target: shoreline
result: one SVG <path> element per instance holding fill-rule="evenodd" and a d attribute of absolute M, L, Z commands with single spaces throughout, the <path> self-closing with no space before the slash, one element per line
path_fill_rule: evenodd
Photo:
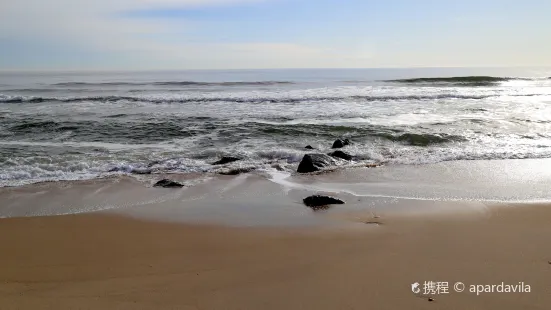
<path fill-rule="evenodd" d="M 231 176 L 221 175 L 179 174 L 147 175 L 145 179 L 126 176 L 114 177 L 93 180 L 50 182 L 16 187 L 0 188 L 0 218 L 87 213 L 98 211 L 125 215 L 152 220 L 171 221 L 196 224 L 264 227 L 345 226 L 381 215 L 395 215 L 462 214 L 478 214 L 486 212 L 488 205 L 546 203 L 551 203 L 547 193 L 548 185 L 551 180 L 551 169 L 541 169 L 547 166 L 551 167 L 551 159 L 534 160 L 480 161 L 449 162 L 427 165 L 342 169 L 320 174 L 292 174 L 280 171 L 258 171 Z M 346 202 L 322 212 L 315 212 L 303 205 L 303 198 L 318 194 L 334 196 Z M 152 186 L 155 181 L 164 178 L 168 178 L 184 184 L 183 188 L 157 188 Z"/>
<path fill-rule="evenodd" d="M 381 309 L 426 309 L 430 306 L 440 309 L 545 309 L 551 300 L 548 290 L 548 276 L 551 251 L 547 245 L 551 227 L 547 224 L 551 213 L 549 205 L 514 207 L 490 207 L 484 216 L 390 216 L 379 219 L 383 225 L 365 225 L 367 229 L 345 229 L 333 230 L 313 227 L 300 229 L 239 227 L 161 222 L 102 213 L 41 217 L 0 219 L 0 266 L 0 302 L 4 309 L 311 309 L 364 309 L 370 307 Z M 412 294 L 410 284 L 425 281 L 460 281 L 468 285 L 516 284 L 522 282 L 531 286 L 530 293 L 490 293 L 477 295 L 469 292 L 430 295 Z"/>

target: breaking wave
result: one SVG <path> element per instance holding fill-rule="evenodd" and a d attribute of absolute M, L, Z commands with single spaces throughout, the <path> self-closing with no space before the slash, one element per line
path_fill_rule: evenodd
<path fill-rule="evenodd" d="M 72 141 L 73 139 L 97 142 L 136 143 L 135 144 L 166 142 L 176 139 L 196 137 L 199 147 L 212 146 L 213 141 L 206 137 L 210 134 L 221 134 L 225 136 L 224 141 L 237 143 L 249 139 L 264 139 L 269 136 L 276 141 L 284 141 L 291 137 L 308 137 L 312 135 L 329 140 L 342 136 L 369 141 L 382 139 L 412 146 L 426 146 L 445 143 L 466 141 L 467 137 L 436 132 L 411 131 L 406 128 L 398 128 L 386 126 L 374 125 L 355 126 L 319 124 L 283 124 L 255 121 L 241 121 L 222 119 L 191 117 L 182 118 L 176 117 L 162 121 L 155 120 L 127 121 L 120 122 L 115 118 L 109 118 L 113 121 L 62 121 L 33 119 L 21 120 L 6 126 L 5 132 L 13 138 L 26 140 L 30 138 L 36 141 L 50 140 L 62 134 L 65 140 Z"/>
<path fill-rule="evenodd" d="M 196 103 L 221 102 L 244 103 L 295 103 L 313 101 L 335 101 L 348 100 L 371 101 L 388 101 L 411 100 L 428 100 L 451 99 L 471 99 L 475 100 L 503 96 L 499 94 L 464 95 L 453 93 L 442 93 L 444 94 L 424 95 L 382 96 L 355 95 L 351 96 L 318 96 L 284 97 L 181 97 L 134 96 L 118 96 L 114 95 L 108 96 L 59 97 L 12 96 L 0 95 L 0 103 L 31 103 L 54 102 L 84 102 L 88 101 L 103 102 L 119 102 L 123 101 L 132 102 L 155 103 Z M 542 94 L 510 94 L 506 96 L 523 97 L 537 96 Z"/>

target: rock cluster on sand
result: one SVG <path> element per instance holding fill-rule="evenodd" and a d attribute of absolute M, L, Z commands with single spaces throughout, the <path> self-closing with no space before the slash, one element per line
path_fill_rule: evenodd
<path fill-rule="evenodd" d="M 313 195 L 303 199 L 304 204 L 309 207 L 313 209 L 319 209 L 326 208 L 330 205 L 335 204 L 345 204 L 345 202 L 344 201 L 334 197 L 318 195 Z"/>
<path fill-rule="evenodd" d="M 328 155 L 322 154 L 317 154 L 313 153 L 304 155 L 298 167 L 297 172 L 302 173 L 306 173 L 315 172 L 321 170 L 321 169 L 335 164 L 334 158 L 338 158 L 346 160 L 352 160 L 353 156 L 345 152 L 339 150 L 329 153 Z M 337 139 L 333 144 L 332 148 L 341 148 L 351 143 L 348 139 Z M 309 149 L 314 149 L 309 144 L 304 148 Z"/>
<path fill-rule="evenodd" d="M 302 173 L 306 173 L 319 171 L 322 168 L 330 166 L 336 163 L 333 158 L 327 155 L 323 154 L 306 154 L 303 158 L 298 167 L 297 172 Z"/>
<path fill-rule="evenodd" d="M 173 188 L 180 188 L 184 187 L 184 185 L 174 181 L 168 179 L 164 179 L 159 181 L 153 185 L 154 187 Z"/>
<path fill-rule="evenodd" d="M 213 163 L 211 164 L 214 165 L 221 165 L 237 161 L 241 160 L 241 158 L 233 157 L 229 156 L 225 156 L 220 159 L 220 160 Z"/>

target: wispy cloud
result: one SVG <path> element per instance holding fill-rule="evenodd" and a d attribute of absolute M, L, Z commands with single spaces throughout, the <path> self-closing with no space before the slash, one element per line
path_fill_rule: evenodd
<path fill-rule="evenodd" d="M 156 9 L 168 7 L 181 9 L 202 7 L 225 6 L 258 2 L 263 0 L 138 0 L 101 0 L 76 2 L 69 0 L 21 0 L 10 2 L 4 2 L 0 10 L 0 38 L 13 38 L 47 42 L 52 45 L 61 44 L 66 48 L 68 44 L 76 49 L 105 53 L 114 52 L 122 55 L 121 66 L 125 66 L 129 63 L 143 67 L 208 67 L 208 62 L 215 62 L 226 67 L 233 66 L 232 59 L 257 58 L 256 65 L 260 65 L 259 61 L 264 59 L 310 55 L 317 52 L 311 48 L 287 44 L 234 44 L 197 44 L 186 42 L 185 32 L 197 26 L 184 20 L 123 18 L 117 13 L 135 10 Z M 140 60 L 149 60 L 149 62 L 140 64 Z M 163 40 L 163 38 L 171 38 L 174 40 Z M 235 58 L 240 53 L 245 55 Z"/>
<path fill-rule="evenodd" d="M 183 18 L 159 18 L 128 16 L 122 13 L 130 12 L 166 9 L 180 10 L 206 8 L 227 7 L 265 2 L 268 0 L 105 0 L 87 1 L 55 0 L 20 0 L 3 4 L 0 16 L 0 38 L 14 38 L 39 42 L 48 42 L 48 45 L 74 49 L 77 54 L 86 53 L 79 65 L 72 56 L 72 67 L 99 66 L 96 62 L 88 65 L 86 57 L 93 53 L 106 54 L 109 61 L 104 66 L 112 67 L 148 69 L 183 68 L 255 68 L 278 67 L 311 67 L 328 66 L 344 67 L 354 65 L 354 61 L 366 60 L 366 54 L 348 53 L 312 44 L 278 41 L 268 37 L 251 41 L 243 40 L 223 42 L 210 41 L 208 37 L 198 39 L 192 33 L 206 24 Z M 29 56 L 30 52 L 22 54 Z M 53 50 L 48 46 L 46 50 Z"/>

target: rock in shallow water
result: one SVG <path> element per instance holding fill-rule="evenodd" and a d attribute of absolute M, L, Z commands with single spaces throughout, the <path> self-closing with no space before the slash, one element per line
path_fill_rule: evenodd
<path fill-rule="evenodd" d="M 308 145 L 304 148 L 307 149 L 313 150 L 315 148 L 310 145 Z"/>
<path fill-rule="evenodd" d="M 213 163 L 212 165 L 221 165 L 237 161 L 241 160 L 241 158 L 233 157 L 227 157 L 225 156 L 220 159 L 220 160 Z"/>
<path fill-rule="evenodd" d="M 309 207 L 313 209 L 319 209 L 328 208 L 329 205 L 336 204 L 345 204 L 345 202 L 344 201 L 334 197 L 318 195 L 313 195 L 303 199 L 304 204 Z"/>
<path fill-rule="evenodd" d="M 332 146 L 333 149 L 337 148 L 341 148 L 350 144 L 350 141 L 347 139 L 338 139 L 336 140 L 335 140 Z"/>
<path fill-rule="evenodd" d="M 154 184 L 154 187 L 173 188 L 180 188 L 184 187 L 184 185 L 174 181 L 167 179 L 163 179 Z"/>
<path fill-rule="evenodd" d="M 345 152 L 338 150 L 340 151 L 335 151 L 331 153 L 328 154 L 329 156 L 346 160 L 352 160 L 353 157 L 349 154 Z"/>
<path fill-rule="evenodd" d="M 323 154 L 305 154 L 298 167 L 297 172 L 302 173 L 306 173 L 318 171 L 322 168 L 330 166 L 336 164 L 333 158 L 327 155 Z"/>

